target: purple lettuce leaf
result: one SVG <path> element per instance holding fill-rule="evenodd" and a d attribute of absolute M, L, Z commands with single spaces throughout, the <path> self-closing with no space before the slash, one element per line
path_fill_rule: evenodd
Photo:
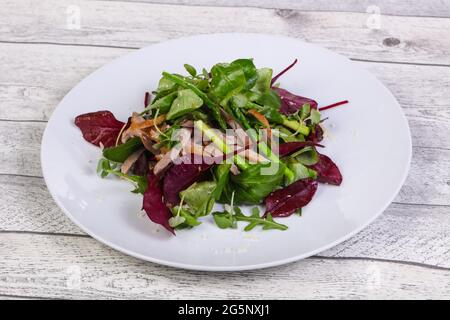
<path fill-rule="evenodd" d="M 279 157 L 284 157 L 289 155 L 295 152 L 304 147 L 308 146 L 323 147 L 323 145 L 310 141 L 292 141 L 294 142 L 289 142 L 281 143 L 278 148 L 278 153 Z"/>
<path fill-rule="evenodd" d="M 185 189 L 195 182 L 199 180 L 205 172 L 211 168 L 212 164 L 207 164 L 203 162 L 197 165 L 197 161 L 190 161 L 190 163 L 184 163 L 187 161 L 182 161 L 182 163 L 172 165 L 168 170 L 165 175 L 163 183 L 163 188 L 164 200 L 167 205 L 171 207 L 179 203 L 179 192 Z"/>
<path fill-rule="evenodd" d="M 299 180 L 282 189 L 277 190 L 269 194 L 265 199 L 266 209 L 265 215 L 270 214 L 274 217 L 286 217 L 291 215 L 299 209 L 307 205 L 311 200 L 317 190 L 318 182 L 310 178 Z"/>
<path fill-rule="evenodd" d="M 319 153 L 319 161 L 315 164 L 308 167 L 316 171 L 318 175 L 317 177 L 317 181 L 324 183 L 335 185 L 339 186 L 342 182 L 343 178 L 341 173 L 339 169 L 335 163 L 327 156 Z"/>
<path fill-rule="evenodd" d="M 85 140 L 97 146 L 100 146 L 100 142 L 106 148 L 115 146 L 116 140 L 121 130 L 125 123 L 116 119 L 110 111 L 99 111 L 97 112 L 88 113 L 80 115 L 75 118 L 75 125 L 80 129 Z"/>
<path fill-rule="evenodd" d="M 294 113 L 298 111 L 304 104 L 309 104 L 312 109 L 317 109 L 318 105 L 316 101 L 311 99 L 294 94 L 284 89 L 276 87 L 271 88 L 278 93 L 281 99 L 280 113 L 285 115 L 289 115 Z"/>
<path fill-rule="evenodd" d="M 143 201 L 143 208 L 152 222 L 161 225 L 170 232 L 175 235 L 174 229 L 170 226 L 169 221 L 172 215 L 168 207 L 164 204 L 163 199 L 159 178 L 150 171 L 147 176 L 147 188 L 144 194 Z"/>

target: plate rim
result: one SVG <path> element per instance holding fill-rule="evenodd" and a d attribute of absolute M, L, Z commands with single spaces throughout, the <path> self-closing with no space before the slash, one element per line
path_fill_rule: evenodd
<path fill-rule="evenodd" d="M 89 236 L 103 244 L 115 250 L 138 259 L 169 267 L 187 270 L 215 272 L 227 272 L 253 270 L 270 268 L 295 262 L 315 255 L 331 248 L 349 239 L 366 228 L 378 218 L 387 208 L 391 204 L 402 188 L 410 171 L 412 156 L 412 139 L 409 124 L 402 107 L 391 91 L 373 74 L 363 67 L 358 67 L 365 75 L 374 79 L 380 84 L 382 89 L 395 101 L 396 106 L 400 111 L 400 116 L 406 127 L 407 131 L 407 163 L 403 171 L 401 181 L 391 196 L 370 219 L 352 231 L 332 242 L 309 252 L 283 259 L 268 262 L 238 266 L 212 266 L 200 264 L 194 264 L 175 262 L 167 260 L 150 257 L 122 247 L 102 238 L 89 230 L 89 228 L 81 224 L 77 220 L 55 195 L 49 182 L 44 158 L 44 145 L 48 135 L 50 125 L 54 119 L 54 113 L 66 99 L 71 92 L 82 83 L 107 66 L 147 48 L 161 44 L 178 40 L 203 37 L 226 36 L 265 36 L 270 37 L 283 38 L 300 42 L 316 47 L 338 56 L 349 63 L 354 64 L 355 62 L 341 54 L 313 43 L 300 39 L 277 34 L 255 33 L 210 33 L 198 34 L 174 38 L 150 44 L 133 51 L 120 56 L 110 61 L 96 69 L 86 76 L 67 92 L 55 108 L 46 125 L 41 141 L 40 159 L 43 176 L 46 186 L 52 198 L 58 206 L 71 221 L 73 223 Z"/>

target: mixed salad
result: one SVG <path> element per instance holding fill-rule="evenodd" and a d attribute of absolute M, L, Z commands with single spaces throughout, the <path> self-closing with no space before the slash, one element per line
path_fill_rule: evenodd
<path fill-rule="evenodd" d="M 286 230 L 287 226 L 273 219 L 299 213 L 312 199 L 320 182 L 339 186 L 343 180 L 337 165 L 327 156 L 319 152 L 324 133 L 321 123 L 326 120 L 321 117 L 321 111 L 347 103 L 343 101 L 320 108 L 315 100 L 294 94 L 280 87 L 276 80 L 294 66 L 297 60 L 273 77 L 271 68 L 256 68 L 252 59 L 239 59 L 229 63 L 218 63 L 209 70 L 203 69 L 200 73 L 191 65 L 185 64 L 186 75 L 163 72 L 157 88 L 152 94 L 146 92 L 143 111 L 133 113 L 126 122 L 118 121 L 110 111 L 99 111 L 76 116 L 75 123 L 81 131 L 85 140 L 101 148 L 103 156 L 98 163 L 97 171 L 102 178 L 113 175 L 131 182 L 135 188 L 131 192 L 143 194 L 143 208 L 150 219 L 175 235 L 175 230 L 195 227 L 202 223 L 202 217 L 212 215 L 218 228 L 236 228 L 239 221 L 246 222 L 245 232 L 259 226 L 266 230 L 271 229 Z M 248 216 L 240 208 L 242 204 L 255 205 Z M 215 202 L 224 204 L 224 211 L 212 212 Z M 265 204 L 265 211 L 260 214 L 259 204 Z"/>

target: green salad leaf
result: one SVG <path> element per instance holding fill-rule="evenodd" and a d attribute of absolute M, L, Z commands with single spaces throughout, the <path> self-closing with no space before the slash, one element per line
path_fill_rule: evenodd
<path fill-rule="evenodd" d="M 174 100 L 167 115 L 167 120 L 172 120 L 176 118 L 180 117 L 193 111 L 199 108 L 203 105 L 203 101 L 193 90 L 189 89 L 179 90 L 177 96 Z"/>
<path fill-rule="evenodd" d="M 130 139 L 124 143 L 117 146 L 116 147 L 106 148 L 103 151 L 103 156 L 107 159 L 114 162 L 122 163 L 133 153 L 142 147 L 142 143 L 139 137 L 135 137 Z"/>

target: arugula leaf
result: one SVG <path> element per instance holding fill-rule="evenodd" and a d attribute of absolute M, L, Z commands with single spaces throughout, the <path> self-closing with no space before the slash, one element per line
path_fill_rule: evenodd
<path fill-rule="evenodd" d="M 177 118 L 193 111 L 199 108 L 203 105 L 203 100 L 195 94 L 195 92 L 190 89 L 179 90 L 177 98 L 173 102 L 167 115 L 167 120 L 171 120 Z"/>
<path fill-rule="evenodd" d="M 217 226 L 222 229 L 231 228 L 236 228 L 237 226 L 236 220 L 232 214 L 227 211 L 222 211 L 224 212 L 214 212 L 213 215 L 214 220 Z"/>
<path fill-rule="evenodd" d="M 189 74 L 193 77 L 194 77 L 198 74 L 197 73 L 196 69 L 192 66 L 188 64 L 184 64 L 184 67 Z"/>
<path fill-rule="evenodd" d="M 261 225 L 264 231 L 265 230 L 275 229 L 280 230 L 287 230 L 288 226 L 275 222 L 269 213 L 265 218 L 260 217 L 259 210 L 257 207 L 254 207 L 250 216 L 247 216 L 243 214 L 239 207 L 233 207 L 231 211 L 215 212 L 213 214 L 214 219 L 218 227 L 223 229 L 228 228 L 237 228 L 237 221 L 244 221 L 249 223 L 244 229 L 244 231 L 249 231 L 255 228 L 256 226 Z"/>
<path fill-rule="evenodd" d="M 180 192 L 181 197 L 188 205 L 190 209 L 194 212 L 195 216 L 203 216 L 208 215 L 211 211 L 215 201 L 213 194 L 217 184 L 213 181 L 205 181 L 201 182 L 195 183 L 186 189 Z"/>
<path fill-rule="evenodd" d="M 103 149 L 103 156 L 110 161 L 122 163 L 134 152 L 141 148 L 142 143 L 139 137 L 135 137 L 130 139 L 126 142 L 115 147 L 107 148 Z"/>
<path fill-rule="evenodd" d="M 118 166 L 114 163 L 111 164 L 109 160 L 103 158 L 99 160 L 97 167 L 97 172 L 100 174 L 101 178 L 104 178 L 110 174 L 112 174 L 124 179 L 132 183 L 135 188 L 130 192 L 143 194 L 147 188 L 147 180 L 145 176 L 129 175 L 125 174 L 116 169 Z"/>

